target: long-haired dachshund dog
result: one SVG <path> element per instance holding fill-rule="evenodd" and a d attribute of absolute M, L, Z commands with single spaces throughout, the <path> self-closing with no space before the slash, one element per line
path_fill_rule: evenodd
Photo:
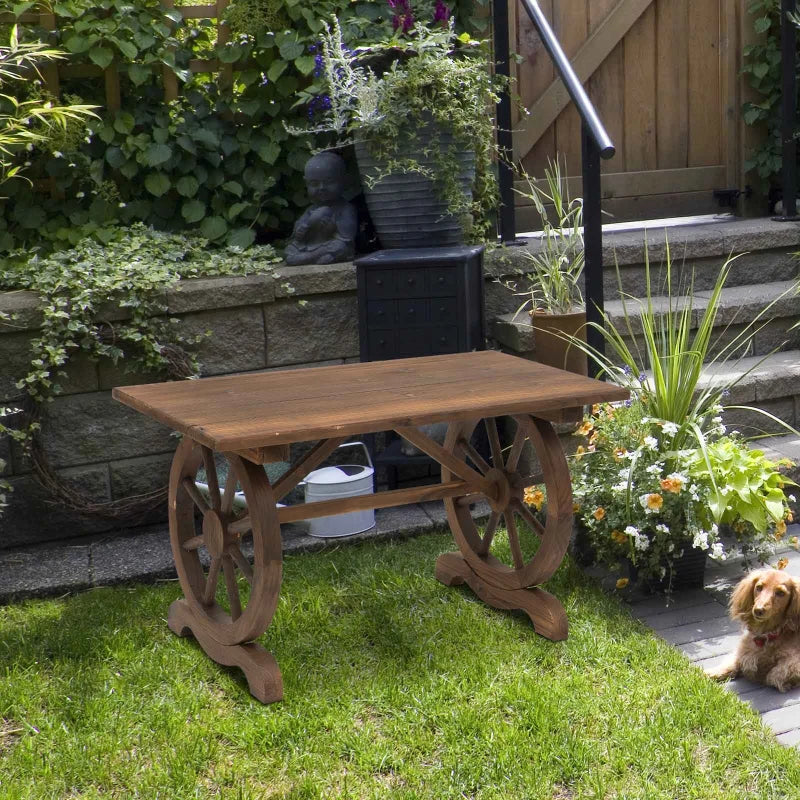
<path fill-rule="evenodd" d="M 800 683 L 800 580 L 776 569 L 760 569 L 749 574 L 736 586 L 730 601 L 730 618 L 742 622 L 746 628 L 732 657 L 718 667 L 707 671 L 709 676 L 718 680 L 741 677 L 766 684 L 782 691 Z"/>

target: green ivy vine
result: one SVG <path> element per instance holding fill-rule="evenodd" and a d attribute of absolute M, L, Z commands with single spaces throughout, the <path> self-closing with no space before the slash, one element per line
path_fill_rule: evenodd
<path fill-rule="evenodd" d="M 99 509 L 95 502 L 85 504 L 61 487 L 56 474 L 49 469 L 36 441 L 41 410 L 62 390 L 59 383 L 71 358 L 79 351 L 93 359 L 109 358 L 115 364 L 123 360 L 127 369 L 152 373 L 154 377 L 190 378 L 197 375 L 199 366 L 191 350 L 204 336 L 185 337 L 177 319 L 169 316 L 165 291 L 185 278 L 273 273 L 274 266 L 282 260 L 270 245 L 252 247 L 246 251 L 235 247 L 211 249 L 202 237 L 156 231 L 136 222 L 131 227 L 114 229 L 105 244 L 88 237 L 73 247 L 37 257 L 26 251 L 15 253 L 0 266 L 0 291 L 29 290 L 40 295 L 42 320 L 38 335 L 32 339 L 30 369 L 16 384 L 24 414 L 0 412 L 0 433 L 19 441 L 33 456 L 38 473 L 55 492 L 70 497 L 75 510 L 92 509 L 113 517 L 118 509 L 113 503 Z M 12 314 L 0 321 L 0 329 L 13 330 L 15 319 Z M 126 313 L 122 320 L 107 318 L 110 309 Z"/>

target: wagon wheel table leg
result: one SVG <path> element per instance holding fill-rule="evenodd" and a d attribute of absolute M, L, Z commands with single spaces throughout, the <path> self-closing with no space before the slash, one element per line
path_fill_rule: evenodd
<path fill-rule="evenodd" d="M 224 486 L 220 485 L 215 454 L 186 436 L 178 447 L 171 467 L 169 493 L 169 523 L 171 546 L 184 598 L 171 603 L 168 619 L 169 628 L 179 636 L 192 634 L 209 657 L 217 663 L 242 668 L 252 694 L 264 703 L 280 700 L 283 694 L 280 670 L 273 656 L 253 641 L 267 629 L 277 606 L 282 574 L 282 550 L 280 532 L 273 492 L 263 468 L 235 454 L 216 456 L 226 460 L 228 471 Z M 238 517 L 234 511 L 235 495 L 240 488 L 247 502 L 246 515 Z M 242 550 L 242 537 L 252 538 L 253 554 L 252 566 Z M 201 466 L 205 469 L 207 489 L 198 486 L 197 476 Z M 199 532 L 195 523 L 198 511 L 202 522 Z"/>
<path fill-rule="evenodd" d="M 491 495 L 486 496 L 492 510 L 482 536 L 478 531 L 469 508 L 481 496 L 472 494 L 444 500 L 450 527 L 461 552 L 441 554 L 436 564 L 436 578 L 446 585 L 467 584 L 486 604 L 503 609 L 520 609 L 528 614 L 537 632 L 553 641 L 567 638 L 568 626 L 564 606 L 552 595 L 537 586 L 549 579 L 563 560 L 571 535 L 573 515 L 570 475 L 565 457 L 558 438 L 549 422 L 526 415 L 510 417 L 510 428 L 515 428 L 510 446 L 502 448 L 496 418 L 484 419 L 490 453 L 488 462 L 470 442 L 477 423 L 454 423 L 449 426 L 444 448 L 472 466 L 492 483 Z M 524 502 L 525 488 L 544 482 L 548 499 L 546 516 L 543 525 Z M 541 475 L 521 476 L 517 470 L 525 441 L 530 441 L 541 468 Z M 502 519 L 508 534 L 507 546 L 495 541 L 495 534 Z M 442 482 L 452 479 L 451 469 L 442 466 Z"/>

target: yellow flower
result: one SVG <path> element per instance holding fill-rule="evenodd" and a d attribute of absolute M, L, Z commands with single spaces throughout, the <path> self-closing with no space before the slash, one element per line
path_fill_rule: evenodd
<path fill-rule="evenodd" d="M 661 494 L 655 493 L 651 493 L 647 495 L 646 502 L 646 507 L 653 510 L 660 510 L 663 504 L 663 498 Z"/>
<path fill-rule="evenodd" d="M 627 543 L 628 539 L 627 535 L 622 532 L 618 530 L 613 530 L 611 533 L 612 540 L 618 543 L 623 544 Z"/>
<path fill-rule="evenodd" d="M 601 405 L 599 404 L 593 404 L 591 408 L 591 413 L 593 416 L 597 416 L 600 414 L 601 410 Z"/>
<path fill-rule="evenodd" d="M 787 529 L 786 522 L 783 520 L 779 520 L 775 526 L 775 533 L 774 535 L 776 540 L 781 540 L 786 533 Z"/>
<path fill-rule="evenodd" d="M 663 490 L 676 494 L 680 493 L 683 487 L 683 482 L 678 478 L 668 477 L 660 481 L 660 485 Z"/>
<path fill-rule="evenodd" d="M 613 456 L 616 461 L 621 461 L 627 454 L 627 450 L 622 448 L 615 448 L 613 452 Z"/>
<path fill-rule="evenodd" d="M 592 421 L 587 419 L 582 424 L 577 430 L 576 434 L 586 436 L 592 431 L 594 427 Z"/>
<path fill-rule="evenodd" d="M 528 505 L 534 506 L 537 510 L 541 510 L 545 497 L 544 493 L 540 489 L 535 489 L 526 488 L 524 491 L 524 502 Z"/>
<path fill-rule="evenodd" d="M 789 543 L 796 549 L 800 549 L 800 541 L 797 536 L 793 536 L 789 539 Z"/>
<path fill-rule="evenodd" d="M 616 584 L 616 588 L 621 590 L 625 588 L 629 583 L 629 579 L 627 578 L 621 578 L 617 580 Z"/>
<path fill-rule="evenodd" d="M 788 559 L 784 557 L 780 559 L 777 563 L 776 568 L 779 570 L 784 570 L 788 564 Z"/>
<path fill-rule="evenodd" d="M 578 513 L 581 509 L 581 507 L 579 503 L 575 502 L 573 504 L 573 513 Z"/>
<path fill-rule="evenodd" d="M 586 451 L 584 447 L 581 445 L 579 445 L 575 453 L 575 459 L 579 461 L 582 458 Z"/>
<path fill-rule="evenodd" d="M 789 523 L 793 522 L 793 514 L 791 510 L 788 510 L 785 519 L 787 523 Z"/>
<path fill-rule="evenodd" d="M 593 513 L 594 518 L 598 521 L 600 521 L 605 518 L 606 514 L 604 507 L 597 507 Z"/>

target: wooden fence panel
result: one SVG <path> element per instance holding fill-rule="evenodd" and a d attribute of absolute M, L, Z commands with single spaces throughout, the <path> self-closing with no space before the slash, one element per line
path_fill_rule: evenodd
<path fill-rule="evenodd" d="M 617 156 L 604 164 L 604 209 L 617 220 L 716 212 L 721 210 L 712 190 L 741 187 L 740 114 L 741 82 L 737 77 L 742 58 L 737 31 L 741 28 L 746 0 L 555 0 L 540 3 L 617 147 Z M 520 98 L 532 113 L 519 117 L 514 136 L 514 156 L 529 174 L 541 178 L 548 158 L 565 157 L 569 174 L 576 177 L 580 171 L 580 123 L 562 82 L 553 76 L 551 63 L 521 5 L 517 10 L 517 50 L 525 59 L 516 74 Z M 537 222 L 524 198 L 520 202 L 519 231 Z"/>

